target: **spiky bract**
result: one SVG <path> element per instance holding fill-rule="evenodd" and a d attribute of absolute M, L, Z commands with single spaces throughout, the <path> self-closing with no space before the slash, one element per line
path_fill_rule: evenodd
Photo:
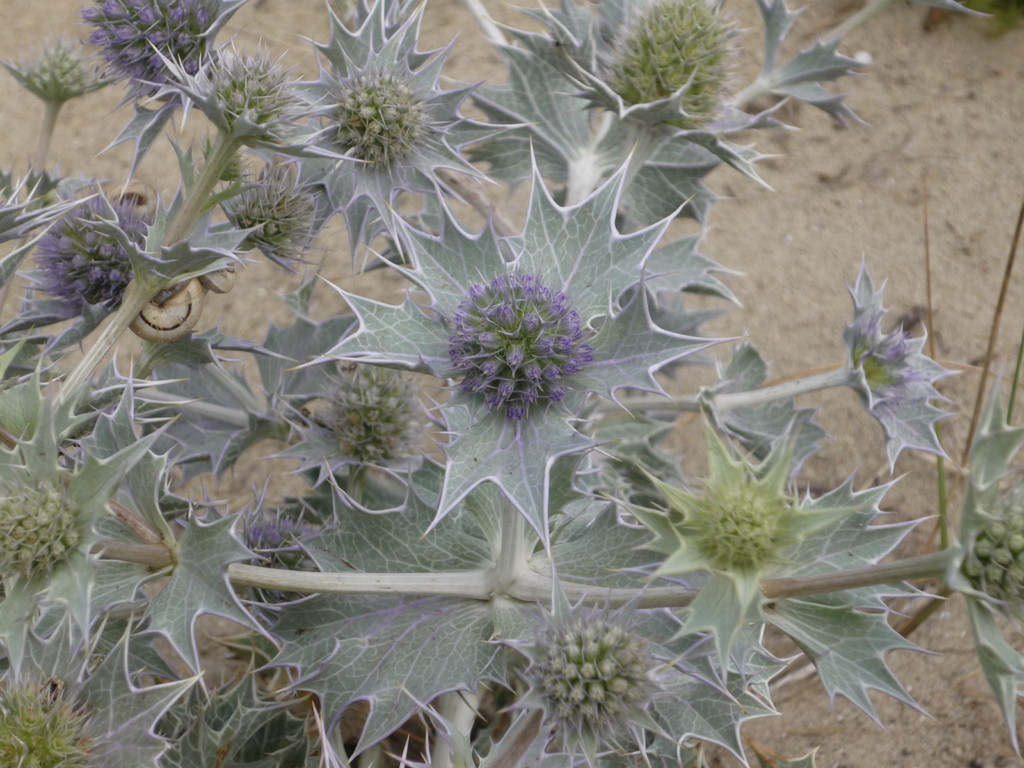
<path fill-rule="evenodd" d="M 81 540 L 82 534 L 76 508 L 61 490 L 51 487 L 7 489 L 0 498 L 0 572 L 3 576 L 20 575 L 27 577 L 44 576 L 51 572 Z"/>
<path fill-rule="evenodd" d="M 107 81 L 97 77 L 85 64 L 78 47 L 63 41 L 59 41 L 45 47 L 35 58 L 20 65 L 5 62 L 4 65 L 20 84 L 44 102 L 55 104 L 60 104 L 103 87 Z"/>
<path fill-rule="evenodd" d="M 36 250 L 42 290 L 61 301 L 55 311 L 67 319 L 82 313 L 86 305 L 102 305 L 105 310 L 111 311 L 120 305 L 123 293 L 133 276 L 129 253 L 124 244 L 99 226 L 99 221 L 109 219 L 112 212 L 127 240 L 141 246 L 144 242 L 150 219 L 141 214 L 133 203 L 127 200 L 110 202 L 94 197 L 73 209 L 41 239 Z"/>
<path fill-rule="evenodd" d="M 633 105 L 659 101 L 681 93 L 679 106 L 683 115 L 672 124 L 685 129 L 695 128 L 714 116 L 720 106 L 724 87 L 728 78 L 730 26 L 708 0 L 659 0 L 642 9 L 632 22 L 617 47 L 609 68 L 610 86 L 628 104 Z"/>
<path fill-rule="evenodd" d="M 53 681 L 12 683 L 0 687 L 0 765 L 21 768 L 85 768 L 93 763 L 89 760 L 89 748 L 92 741 L 88 726 L 89 714 L 64 699 L 61 682 Z"/>
<path fill-rule="evenodd" d="M 532 405 L 561 401 L 566 394 L 567 378 L 581 371 L 593 358 L 593 349 L 586 341 L 590 334 L 583 328 L 579 314 L 572 308 L 564 294 L 547 287 L 535 275 L 499 275 L 487 285 L 473 284 L 455 313 L 449 351 L 452 367 L 465 373 L 460 386 L 464 392 L 482 395 L 490 410 L 504 409 L 507 419 L 516 420 L 524 418 Z"/>

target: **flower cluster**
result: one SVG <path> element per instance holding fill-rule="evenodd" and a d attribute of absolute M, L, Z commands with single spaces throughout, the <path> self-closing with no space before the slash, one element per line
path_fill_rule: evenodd
<path fill-rule="evenodd" d="M 376 167 L 387 167 L 406 158 L 416 145 L 424 131 L 428 129 L 429 116 L 423 100 L 409 83 L 389 74 L 373 79 L 360 79 L 348 84 L 349 88 L 337 106 L 337 129 L 335 140 L 341 149 L 355 158 Z"/>
<path fill-rule="evenodd" d="M 37 263 L 40 270 L 42 290 L 61 301 L 57 310 L 65 319 L 81 315 L 86 305 L 101 305 L 109 312 L 119 306 L 124 291 L 133 276 L 129 253 L 124 244 L 100 227 L 98 223 L 115 213 L 118 226 L 130 242 L 142 246 L 150 222 L 149 217 L 142 214 L 131 199 L 109 202 L 95 197 L 80 204 L 70 212 L 42 238 L 37 248 Z"/>
<path fill-rule="evenodd" d="M 947 374 L 946 370 L 922 353 L 925 337 L 913 338 L 899 326 L 887 333 L 882 332 L 882 318 L 887 312 L 882 303 L 884 287 L 876 291 L 870 275 L 862 268 L 855 285 L 850 292 L 854 302 L 854 319 L 846 328 L 844 335 L 850 361 L 849 383 L 859 394 L 870 412 L 881 424 L 888 438 L 888 452 L 891 463 L 904 447 L 918 448 L 936 453 L 943 453 L 934 432 L 934 423 L 944 416 L 944 412 L 931 405 L 931 401 L 941 398 L 933 383 Z"/>
<path fill-rule="evenodd" d="M 45 576 L 52 572 L 78 544 L 82 536 L 77 510 L 66 496 L 55 488 L 41 487 L 5 491 L 0 499 L 0 574 L 6 577 L 17 575 L 26 577 Z"/>
<path fill-rule="evenodd" d="M 132 95 L 137 97 L 151 94 L 169 78 L 164 58 L 178 63 L 191 75 L 198 71 L 208 51 L 215 24 L 223 18 L 224 10 L 218 0 L 96 0 L 95 6 L 82 9 L 82 18 L 95 28 L 89 36 L 89 42 L 99 47 L 112 79 L 129 81 Z"/>
<path fill-rule="evenodd" d="M 963 572 L 974 588 L 997 600 L 1005 602 L 1011 611 L 1019 612 L 1024 605 L 1024 505 L 1020 499 L 999 504 L 991 513 L 984 516 L 980 525 L 973 533 L 973 543 L 969 546 L 962 565 Z"/>
<path fill-rule="evenodd" d="M 653 676 L 655 663 L 646 640 L 635 633 L 623 614 L 600 612 L 588 614 L 578 610 L 557 611 L 546 629 L 538 635 L 533 644 L 521 649 L 531 662 L 523 674 L 531 688 L 518 704 L 524 707 L 534 705 L 545 710 L 547 722 L 555 727 L 570 751 L 582 750 L 591 757 L 599 744 L 612 744 L 631 721 L 644 719 L 644 711 L 657 691 Z"/>
<path fill-rule="evenodd" d="M 52 679 L 41 683 L 30 681 L 0 686 L 0 765 L 30 768 L 83 768 L 94 764 L 90 757 L 90 745 L 93 740 L 90 730 L 88 713 L 75 707 L 64 698 L 60 681 Z"/>
<path fill-rule="evenodd" d="M 338 450 L 342 456 L 360 463 L 375 463 L 391 461 L 408 455 L 417 438 L 418 406 L 413 386 L 398 371 L 370 366 L 359 366 L 351 376 L 342 377 L 330 401 L 328 419 L 337 441 Z"/>
<path fill-rule="evenodd" d="M 721 103 L 728 72 L 731 30 L 723 15 L 707 0 L 655 0 L 641 10 L 626 30 L 610 64 L 609 81 L 612 88 L 630 106 L 678 97 L 681 116 L 672 124 L 685 129 L 695 128 L 714 116 Z"/>
<path fill-rule="evenodd" d="M 316 204 L 313 194 L 298 180 L 295 165 L 275 164 L 264 167 L 256 180 L 239 195 L 225 202 L 224 207 L 229 220 L 240 229 L 250 230 L 241 247 L 248 249 L 258 249 L 268 258 L 278 264 L 287 267 L 300 258 L 301 252 L 308 246 L 314 235 Z"/>
<path fill-rule="evenodd" d="M 547 287 L 535 275 L 499 275 L 487 285 L 473 284 L 454 316 L 449 351 L 452 366 L 464 374 L 461 385 L 464 392 L 482 395 L 490 410 L 504 409 L 508 420 L 524 419 L 534 403 L 560 402 L 566 393 L 566 378 L 579 372 L 593 360 L 593 348 L 586 342 L 588 333 L 564 294 Z"/>
<path fill-rule="evenodd" d="M 5 63 L 6 67 L 20 84 L 44 102 L 55 104 L 60 104 L 103 87 L 107 82 L 97 77 L 87 68 L 78 48 L 70 43 L 59 41 L 42 50 L 36 58 L 21 65 Z"/>

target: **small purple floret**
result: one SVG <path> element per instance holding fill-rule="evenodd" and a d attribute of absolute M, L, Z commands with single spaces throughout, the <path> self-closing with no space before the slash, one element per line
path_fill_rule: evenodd
<path fill-rule="evenodd" d="M 504 409 L 506 419 L 517 421 L 527 417 L 531 404 L 562 401 L 567 391 L 563 377 L 580 372 L 593 358 L 593 348 L 585 341 L 590 337 L 577 312 L 571 309 L 564 294 L 543 285 L 540 279 L 531 275 L 500 275 L 487 285 L 471 285 L 453 317 L 454 328 L 449 340 L 449 355 L 452 365 L 464 374 L 461 386 L 463 392 L 482 395 L 490 410 Z"/>
<path fill-rule="evenodd" d="M 81 315 L 86 305 L 101 305 L 110 312 L 120 305 L 124 291 L 133 275 L 128 251 L 110 235 L 95 230 L 98 219 L 109 215 L 101 199 L 93 198 L 74 208 L 41 239 L 37 247 L 37 264 L 41 273 L 41 290 L 62 301 L 57 311 L 66 319 Z M 118 224 L 128 239 L 141 246 L 144 242 L 149 220 L 139 214 L 134 204 L 126 202 L 111 202 L 111 206 L 117 216 Z"/>

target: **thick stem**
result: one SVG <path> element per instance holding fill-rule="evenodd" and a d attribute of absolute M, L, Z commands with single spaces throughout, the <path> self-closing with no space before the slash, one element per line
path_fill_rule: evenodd
<path fill-rule="evenodd" d="M 526 522 L 519 510 L 506 500 L 502 509 L 500 537 L 497 546 L 496 563 L 490 574 L 491 588 L 494 593 L 507 593 L 521 572 L 526 571 Z"/>
<path fill-rule="evenodd" d="M 120 337 L 139 313 L 143 310 L 158 290 L 153 288 L 151 284 L 133 280 L 126 289 L 120 306 L 106 321 L 101 332 L 62 385 L 58 398 L 58 403 L 63 403 L 76 394 L 91 378 L 95 371 L 114 347 Z"/>
<path fill-rule="evenodd" d="M 303 572 L 234 563 L 228 566 L 228 576 L 235 585 L 266 588 L 309 593 L 358 594 L 388 594 L 418 596 L 454 596 L 482 600 L 491 599 L 488 571 L 475 571 L 424 573 Z"/>
<path fill-rule="evenodd" d="M 46 101 L 44 105 L 44 113 L 33 161 L 33 167 L 40 171 L 44 170 L 51 142 L 58 116 L 64 102 L 58 102 Z"/>
<path fill-rule="evenodd" d="M 863 8 L 852 14 L 839 24 L 820 38 L 821 43 L 830 43 L 840 41 L 855 29 L 883 11 L 892 4 L 893 0 L 869 0 Z"/>
<path fill-rule="evenodd" d="M 172 565 L 174 561 L 171 553 L 164 544 L 139 544 L 109 540 L 103 540 L 94 545 L 93 550 L 108 559 L 114 559 L 142 564 L 154 569 L 160 569 Z"/>
<path fill-rule="evenodd" d="M 606 170 L 603 157 L 596 150 L 611 124 L 611 113 L 604 113 L 587 146 L 579 148 L 574 156 L 569 162 L 566 187 L 566 205 L 571 206 L 579 203 L 591 194 L 599 185 L 603 179 Z"/>
<path fill-rule="evenodd" d="M 184 201 L 174 217 L 170 222 L 162 240 L 162 245 L 171 245 L 186 238 L 206 208 L 208 200 L 216 185 L 232 162 L 241 144 L 237 139 L 233 139 L 223 134 L 218 134 L 213 143 L 199 176 L 188 190 Z"/>
<path fill-rule="evenodd" d="M 727 410 L 761 405 L 791 398 L 815 391 L 840 386 L 847 386 L 850 382 L 850 371 L 848 367 L 842 366 L 834 369 L 750 391 L 714 395 L 707 392 L 665 399 L 650 395 L 620 398 L 618 402 L 626 411 L 698 412 L 702 411 L 707 403 L 718 410 Z"/>
<path fill-rule="evenodd" d="M 958 553 L 951 548 L 921 556 L 870 566 L 864 568 L 798 578 L 765 579 L 761 584 L 762 595 L 771 599 L 823 593 L 923 578 L 940 578 L 945 576 L 951 562 Z"/>
<path fill-rule="evenodd" d="M 468 759 L 472 752 L 469 736 L 477 716 L 479 697 L 475 694 L 464 691 L 450 691 L 439 696 L 437 700 L 437 709 L 444 722 L 451 726 L 448 735 L 443 734 L 440 728 L 436 729 L 432 741 L 430 768 L 450 768 L 454 765 L 473 764 L 463 762 L 459 759 Z"/>

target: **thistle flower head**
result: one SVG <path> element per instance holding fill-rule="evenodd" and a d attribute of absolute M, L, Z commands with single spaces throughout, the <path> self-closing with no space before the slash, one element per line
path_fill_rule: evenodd
<path fill-rule="evenodd" d="M 112 210 L 118 225 L 128 240 L 142 246 L 149 224 L 149 218 L 141 214 L 131 200 L 108 202 L 94 197 L 73 209 L 41 239 L 37 247 L 37 262 L 42 290 L 61 301 L 58 311 L 67 319 L 81 314 L 86 305 L 102 305 L 108 312 L 120 305 L 123 293 L 133 274 L 129 253 L 124 244 L 98 225 L 109 217 Z"/>
<path fill-rule="evenodd" d="M 340 455 L 351 461 L 362 463 L 376 463 L 392 461 L 407 456 L 418 438 L 418 405 L 413 387 L 399 371 L 370 366 L 360 366 L 349 376 L 341 377 L 337 388 L 330 399 L 328 418 Z"/>
<path fill-rule="evenodd" d="M 20 84 L 44 102 L 55 104 L 60 104 L 74 98 L 96 90 L 106 85 L 106 81 L 95 76 L 86 66 L 78 47 L 62 40 L 46 46 L 35 58 L 19 65 L 4 61 L 4 65 Z"/>
<path fill-rule="evenodd" d="M 630 106 L 677 98 L 681 116 L 671 124 L 684 129 L 696 128 L 714 116 L 720 106 L 729 71 L 731 27 L 709 0 L 653 0 L 643 5 L 622 35 L 609 64 L 609 81 L 612 89 Z"/>
<path fill-rule="evenodd" d="M 425 131 L 431 127 L 423 98 L 411 87 L 410 83 L 392 75 L 384 75 L 376 78 L 361 78 L 349 83 L 337 106 L 337 132 L 335 141 L 345 153 L 376 168 L 387 168 L 407 158 Z"/>
<path fill-rule="evenodd" d="M 1024 615 L 1024 493 L 1018 488 L 997 499 L 992 509 L 984 511 L 975 510 L 976 523 L 966 547 L 966 552 L 962 565 L 962 571 L 973 588 L 1004 604 L 1007 612 L 1019 616 Z"/>
<path fill-rule="evenodd" d="M 212 57 L 207 58 L 197 73 L 190 73 L 183 64 L 168 59 L 164 63 L 173 80 L 166 90 L 170 92 L 179 90 L 185 93 L 223 134 L 253 144 L 269 142 L 276 146 L 285 141 L 287 130 L 302 114 L 301 101 L 286 70 L 262 48 L 254 54 L 236 52 L 233 46 L 227 46 Z"/>
<path fill-rule="evenodd" d="M 314 533 L 314 529 L 310 526 L 279 514 L 273 517 L 266 517 L 261 515 L 246 519 L 244 535 L 246 545 L 259 556 L 259 564 L 290 570 L 313 570 L 313 564 L 301 546 L 301 541 Z M 286 602 L 297 597 L 294 593 L 273 589 L 256 589 L 256 595 L 262 602 L 273 605 Z"/>
<path fill-rule="evenodd" d="M 90 758 L 90 747 L 93 741 L 89 727 L 89 714 L 65 699 L 61 682 L 55 678 L 45 681 L 8 682 L 0 686 L 0 765 L 24 768 L 84 768 L 95 763 Z"/>
<path fill-rule="evenodd" d="M 322 126 L 312 141 L 318 153 L 341 160 L 355 159 L 357 163 L 343 163 L 325 184 L 334 207 L 345 211 L 354 243 L 362 238 L 372 210 L 382 217 L 390 216 L 393 199 L 402 191 L 433 192 L 437 188 L 436 169 L 449 168 L 476 175 L 480 173 L 460 156 L 461 146 L 482 138 L 481 125 L 463 118 L 459 110 L 470 89 L 443 90 L 438 83 L 448 50 L 422 52 L 415 50 L 423 8 L 380 1 L 361 11 L 359 28 L 350 31 L 332 12 L 330 40 L 317 46 L 326 63 L 317 80 L 300 84 L 312 110 L 322 118 Z"/>
<path fill-rule="evenodd" d="M 614 745 L 631 725 L 648 725 L 646 710 L 658 690 L 653 674 L 658 664 L 651 654 L 648 642 L 634 631 L 628 613 L 600 611 L 585 613 L 580 608 L 560 610 L 556 608 L 545 628 L 539 632 L 533 643 L 519 649 L 530 661 L 523 675 L 531 687 L 516 706 L 542 708 L 547 722 L 571 754 L 582 750 L 591 760 L 601 745 Z"/>
<path fill-rule="evenodd" d="M 449 344 L 449 355 L 453 368 L 463 373 L 461 387 L 464 392 L 481 395 L 490 410 L 503 409 L 508 420 L 524 419 L 534 403 L 542 405 L 562 400 L 566 393 L 567 379 L 593 361 L 593 348 L 585 341 L 589 336 L 579 316 L 563 293 L 545 286 L 535 275 L 498 275 L 488 285 L 472 284 L 454 316 Z"/>
<path fill-rule="evenodd" d="M 315 232 L 316 205 L 314 196 L 307 186 L 300 181 L 294 165 L 278 164 L 265 167 L 255 182 L 239 195 L 226 201 L 224 205 L 228 218 L 236 228 L 252 230 L 242 244 L 243 248 L 256 248 L 275 263 L 287 267 L 299 259 L 302 252 L 309 244 Z"/>
<path fill-rule="evenodd" d="M 0 574 L 7 578 L 14 576 L 29 578 L 46 576 L 61 564 L 82 539 L 81 523 L 77 509 L 64 493 L 54 487 L 42 486 L 38 488 L 27 487 L 3 490 L 0 496 Z"/>
<path fill-rule="evenodd" d="M 223 3 L 216 0 L 95 0 L 94 5 L 82 10 L 83 19 L 94 28 L 88 40 L 100 48 L 110 79 L 129 81 L 132 97 L 148 96 L 169 79 L 166 61 L 178 62 L 184 71 L 193 76 L 198 72 L 212 44 L 215 33 L 241 4 L 238 0 Z"/>
<path fill-rule="evenodd" d="M 884 334 L 882 330 L 882 319 L 887 311 L 881 302 L 884 287 L 876 291 L 870 276 L 862 266 L 856 285 L 851 290 L 854 306 L 854 318 L 843 333 L 850 359 L 850 386 L 857 390 L 871 414 L 881 423 L 888 439 L 888 450 L 891 464 L 903 447 L 913 447 L 941 454 L 942 450 L 934 433 L 934 423 L 946 414 L 929 403 L 940 396 L 933 383 L 946 375 L 947 371 L 922 353 L 925 337 L 913 338 L 900 327 Z"/>

